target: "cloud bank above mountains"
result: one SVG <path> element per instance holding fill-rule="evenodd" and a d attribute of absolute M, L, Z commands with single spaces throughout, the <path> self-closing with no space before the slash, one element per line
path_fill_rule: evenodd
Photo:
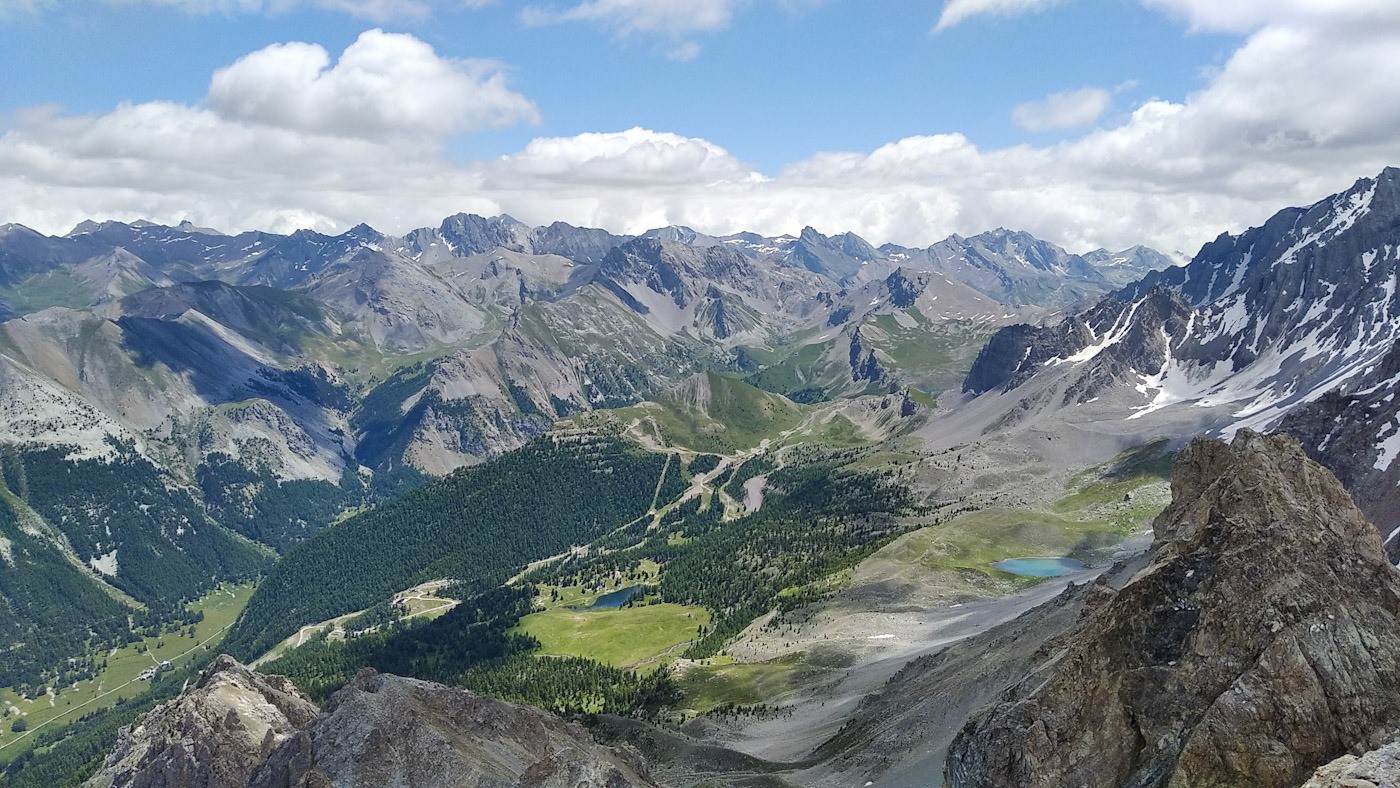
<path fill-rule="evenodd" d="M 0 220 L 60 233 L 84 218 L 189 220 L 222 229 L 343 230 L 363 220 L 389 233 L 433 223 L 454 212 L 509 213 L 532 224 L 561 220 L 626 232 L 679 223 L 708 232 L 793 232 L 808 224 L 828 232 L 852 230 L 873 241 L 925 245 L 954 232 L 973 233 L 1000 225 L 1023 229 L 1076 250 L 1144 243 L 1189 254 L 1220 231 L 1243 229 L 1284 205 L 1310 202 L 1400 159 L 1400 4 L 1354 0 L 1142 0 L 1194 29 L 1243 35 L 1243 44 L 1183 102 L 1147 101 L 1125 118 L 1054 144 L 982 148 L 958 132 L 906 137 L 872 150 L 823 152 L 774 172 L 759 173 L 721 141 L 689 137 L 680 129 L 629 128 L 536 139 L 509 156 L 462 162 L 448 153 L 464 133 L 539 122 L 543 110 L 511 85 L 507 64 L 447 58 L 416 37 L 370 29 L 339 54 L 315 44 L 288 42 L 254 51 L 212 74 L 204 101 L 124 103 L 102 113 L 78 116 L 51 105 L 13 112 L 0 127 Z M 536 5 L 540 22 L 599 21 L 619 36 L 676 24 L 681 35 L 735 24 L 736 2 L 674 3 L 667 0 L 593 0 Z M 1018 122 L 1028 129 L 1077 127 L 1098 122 L 1111 88 L 1069 85 L 1064 92 L 1018 108 Z M 984 16 L 1031 12 L 1054 4 L 1045 0 L 953 0 L 944 6 L 934 37 Z M 353 13 L 431 13 L 431 3 L 342 1 Z"/>

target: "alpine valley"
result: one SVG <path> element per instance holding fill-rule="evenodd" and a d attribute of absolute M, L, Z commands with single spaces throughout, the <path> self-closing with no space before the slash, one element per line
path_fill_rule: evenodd
<path fill-rule="evenodd" d="M 1173 786 L 1376 786 L 1400 781 L 1400 293 L 1400 168 L 1175 259 L 1143 246 L 1075 254 L 1016 230 L 950 237 L 927 248 L 876 247 L 855 235 L 712 236 L 673 226 L 637 235 L 460 214 L 396 237 L 360 225 L 340 235 L 220 232 L 187 224 L 84 222 L 62 237 L 0 226 L 0 785 L 13 786 Z"/>

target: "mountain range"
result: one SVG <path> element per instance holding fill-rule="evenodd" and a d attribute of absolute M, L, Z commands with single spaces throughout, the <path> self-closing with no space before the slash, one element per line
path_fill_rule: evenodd
<path fill-rule="evenodd" d="M 61 238 L 0 227 L 0 629 L 22 659 L 8 661 L 10 686 L 55 691 L 103 670 L 92 648 L 188 625 L 186 604 L 224 582 L 262 578 L 223 644 L 236 658 L 287 672 L 308 697 L 294 703 L 299 720 L 239 767 L 247 772 L 278 750 L 278 773 L 312 774 L 303 762 L 329 719 L 382 687 L 429 704 L 473 704 L 455 694 L 355 673 L 364 666 L 469 688 L 569 714 L 652 712 L 675 701 L 664 670 L 560 649 L 557 629 L 612 591 L 636 593 L 646 616 L 670 617 L 671 639 L 646 658 L 680 661 L 689 682 L 677 691 L 697 716 L 663 731 L 616 722 L 653 759 L 670 742 L 710 753 L 706 768 L 661 764 L 641 785 L 682 775 L 781 774 L 798 785 L 926 773 L 946 752 L 949 784 L 1291 784 L 1346 749 L 1374 749 L 1398 717 L 1388 694 L 1338 711 L 1337 699 L 1354 697 L 1390 664 L 1330 673 L 1300 691 L 1294 673 L 1329 660 L 1355 665 L 1395 611 L 1393 562 L 1400 558 L 1400 169 L 1362 179 L 1346 191 L 1210 242 L 1180 265 L 1145 246 L 1080 255 L 1005 228 L 918 250 L 805 229 L 796 235 L 712 237 L 680 226 L 627 237 L 559 223 L 533 228 L 511 218 L 455 215 L 438 226 L 389 237 L 363 225 L 328 237 L 87 221 Z M 716 721 L 724 706 L 705 694 L 725 679 L 726 659 L 760 676 L 781 672 L 806 702 L 831 700 L 797 720 Z M 1071 559 L 1100 580 L 1045 603 L 1002 560 Z M 1315 745 L 1251 724 L 1249 703 L 1334 710 L 1326 740 Z M 1168 503 L 1163 466 L 1182 446 L 1172 500 L 1155 524 L 1149 552 L 1131 539 Z M 977 612 L 939 620 L 957 636 L 918 619 L 953 598 Z M 1287 572 L 1279 579 L 1223 570 L 1227 558 Z M 1153 694 L 1152 680 L 1201 689 L 1178 703 Z M 597 760 L 626 771 L 631 756 L 579 750 L 591 770 Z M 220 669 L 268 697 L 260 681 L 230 661 Z M 123 753 L 168 753 L 165 743 L 135 740 Z M 1328 571 L 1309 577 L 1302 567 L 1311 549 Z M 1278 620 L 1268 631 L 1236 634 L 1245 622 Z M 886 719 L 915 720 L 913 733 L 891 730 Z M 1361 622 L 1339 635 L 1320 619 Z M 1221 729 L 1253 744 L 1211 741 Z"/>
<path fill-rule="evenodd" d="M 1400 170 L 1390 168 L 1310 207 L 1283 210 L 1262 226 L 1212 240 L 1188 264 L 1151 272 L 1083 311 L 1037 325 L 1017 325 L 1001 329 L 980 352 L 963 385 L 963 392 L 1010 423 L 1034 424 L 1051 411 L 1091 433 L 1210 431 L 1228 435 L 1241 428 L 1274 428 L 1290 412 L 1336 391 L 1352 391 L 1380 365 L 1400 333 L 1396 217 L 1400 212 Z"/>
<path fill-rule="evenodd" d="M 704 368 L 759 375 L 760 385 L 807 400 L 904 385 L 936 390 L 955 386 L 981 339 L 997 327 L 1102 294 L 1113 286 L 1104 273 L 1165 264 L 1166 259 L 1141 249 L 1079 257 L 1028 235 L 1001 230 L 920 249 L 872 246 L 850 233 L 829 238 L 807 227 L 799 236 L 714 238 L 676 227 L 631 237 L 561 224 L 530 228 L 508 217 L 456 216 L 395 238 L 361 225 L 335 237 L 302 230 L 287 236 L 253 232 L 230 236 L 193 226 L 83 222 L 65 237 L 47 237 L 13 224 L 0 229 L 0 302 L 11 319 L 3 326 L 3 435 L 12 440 L 54 442 L 35 431 L 57 412 L 83 414 L 62 439 L 101 455 L 108 436 L 133 441 L 140 451 L 189 476 L 213 450 L 269 468 L 280 478 L 338 479 L 347 464 L 378 470 L 398 464 L 436 475 L 518 445 L 571 413 L 640 401 Z"/>

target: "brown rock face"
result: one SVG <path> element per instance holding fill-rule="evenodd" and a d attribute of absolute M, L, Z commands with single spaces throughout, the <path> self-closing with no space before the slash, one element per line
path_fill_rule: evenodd
<path fill-rule="evenodd" d="M 118 743 L 99 772 L 85 784 L 90 787 L 173 788 L 244 788 L 256 767 L 284 740 L 310 723 L 317 713 L 316 707 L 283 677 L 256 674 L 229 656 L 221 656 L 208 668 L 197 683 L 178 698 L 154 709 L 138 723 L 122 730 Z"/>
<path fill-rule="evenodd" d="M 493 788 L 574 788 L 582 785 L 603 788 L 655 788 L 638 764 L 625 754 L 596 744 L 584 729 L 537 709 L 514 705 L 430 683 L 365 670 L 327 702 L 317 720 L 281 746 L 248 783 L 253 788 L 319 788 L 323 786 L 369 786 Z"/>
<path fill-rule="evenodd" d="M 1091 595 L 1078 628 L 1048 645 L 1030 673 L 970 720 L 951 746 L 946 775 L 951 786 L 1249 786 L 1253 788 L 1300 785 L 1318 767 L 1350 750 L 1360 752 L 1379 746 L 1400 721 L 1400 574 L 1387 562 L 1379 537 L 1332 474 L 1305 456 L 1295 440 L 1241 431 L 1232 445 L 1197 439 L 1180 454 L 1173 477 L 1173 503 L 1156 521 L 1151 561 L 1118 589 L 1102 579 Z"/>

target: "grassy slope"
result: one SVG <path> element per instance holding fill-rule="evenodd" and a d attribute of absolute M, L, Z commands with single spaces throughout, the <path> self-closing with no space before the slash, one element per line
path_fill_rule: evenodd
<path fill-rule="evenodd" d="M 810 396 L 817 392 L 823 392 L 829 388 L 838 388 L 847 381 L 849 370 L 846 366 L 832 362 L 826 355 L 832 351 L 834 343 L 829 341 L 800 345 L 786 355 L 750 353 L 766 367 L 746 379 L 761 389 L 786 395 L 802 396 L 801 391 Z"/>
<path fill-rule="evenodd" d="M 611 610 L 573 610 L 557 608 L 530 615 L 521 620 L 519 629 L 540 639 L 542 655 L 587 657 L 615 667 L 638 668 L 660 666 L 666 654 L 694 639 L 699 626 L 709 626 L 710 614 L 703 608 L 664 603 Z"/>
<path fill-rule="evenodd" d="M 1008 574 L 992 567 L 992 563 L 1009 558 L 1069 556 L 1090 562 L 1103 556 L 1105 550 L 1135 531 L 1146 528 L 1163 507 L 1164 481 L 1170 473 L 1171 456 L 1161 440 L 1124 453 L 1106 466 L 1088 469 L 1069 479 L 1064 496 L 1038 509 L 992 508 L 960 514 L 948 521 L 907 534 L 880 551 L 873 559 L 950 573 L 949 580 L 969 572 L 1025 586 L 1039 581 Z"/>
<path fill-rule="evenodd" d="M 969 329 L 966 325 L 937 323 L 921 314 L 916 308 L 905 312 L 915 325 L 902 324 L 894 315 L 884 314 L 867 319 L 865 325 L 875 330 L 862 332 L 862 337 L 892 362 L 899 379 L 921 389 L 934 392 L 957 388 L 991 333 Z M 764 367 L 760 370 L 746 379 L 760 388 L 806 401 L 816 393 L 845 388 L 850 383 L 844 348 L 845 335 L 823 341 L 805 333 L 792 338 L 793 344 L 775 351 L 745 348 L 751 358 Z"/>
<path fill-rule="evenodd" d="M 977 354 L 991 335 L 987 333 L 946 328 L 942 330 L 931 328 L 928 320 L 915 310 L 911 310 L 911 314 L 919 325 L 913 328 L 903 326 L 891 315 L 880 315 L 872 322 L 885 336 L 872 338 L 873 344 L 889 356 L 906 379 L 923 388 L 935 391 L 957 388 L 970 369 Z"/>
<path fill-rule="evenodd" d="M 710 658 L 688 667 L 678 680 L 683 707 L 702 714 L 723 706 L 750 706 L 762 703 L 772 703 L 803 685 L 805 678 L 819 672 L 820 668 L 807 664 L 801 654 L 763 663 L 738 663 L 728 656 Z"/>
<path fill-rule="evenodd" d="M 888 557 L 899 562 L 920 564 L 931 569 L 970 570 L 1007 578 L 1014 577 L 991 567 L 992 563 L 1010 558 L 1067 556 L 1089 558 L 1086 553 L 1120 540 L 1130 534 L 1138 521 L 1136 517 L 1082 520 L 1047 513 L 1015 509 L 993 508 L 961 515 L 941 525 L 924 529 L 890 546 Z"/>
<path fill-rule="evenodd" d="M 636 568 L 639 576 L 636 580 L 610 579 L 600 591 L 578 586 L 540 585 L 536 604 L 546 609 L 522 618 L 518 630 L 540 639 L 542 655 L 587 657 L 616 667 L 635 668 L 654 668 L 666 663 L 669 654 L 695 638 L 697 627 L 711 625 L 711 614 L 704 608 L 674 604 L 656 604 L 611 610 L 588 611 L 575 609 L 590 607 L 600 596 L 630 585 L 655 582 L 662 568 L 651 560 L 642 560 Z"/>
<path fill-rule="evenodd" d="M 713 373 L 706 373 L 704 383 L 709 395 L 708 403 L 699 403 L 686 397 L 689 384 L 659 397 L 651 403 L 619 411 L 618 415 L 626 420 L 628 416 L 652 419 L 659 428 L 666 443 L 703 452 L 727 454 L 755 447 L 763 440 L 799 426 L 805 413 L 804 408 L 779 395 L 764 391 L 740 380 Z"/>

